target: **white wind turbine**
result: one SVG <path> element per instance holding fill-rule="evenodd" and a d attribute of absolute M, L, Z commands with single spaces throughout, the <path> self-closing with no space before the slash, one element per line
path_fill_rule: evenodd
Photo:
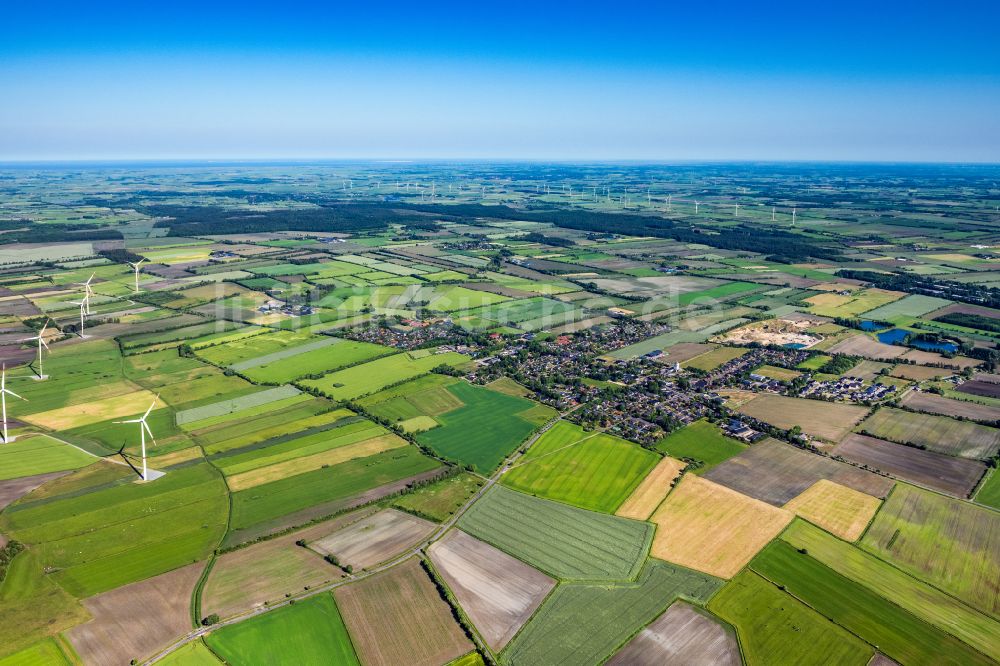
<path fill-rule="evenodd" d="M 43 346 L 46 350 L 50 349 L 44 339 L 44 335 L 48 325 L 49 321 L 47 320 L 38 335 L 30 338 L 23 339 L 21 342 L 26 342 L 37 341 L 38 357 L 38 367 L 37 380 L 43 380 L 47 378 L 43 371 L 42 364 Z"/>
<path fill-rule="evenodd" d="M 88 302 L 88 300 L 85 296 L 81 301 L 77 302 L 70 302 L 73 304 L 79 306 L 80 310 L 80 318 L 79 337 L 82 338 L 88 337 L 84 335 L 84 324 L 85 308 Z"/>
<path fill-rule="evenodd" d="M 158 393 L 153 402 L 146 411 L 141 418 L 122 421 L 117 421 L 113 423 L 121 424 L 136 423 L 140 424 L 141 446 L 142 470 L 141 477 L 144 482 L 148 480 L 147 468 L 146 445 L 146 434 L 148 433 L 151 441 L 155 446 L 155 439 L 146 421 L 146 419 L 155 406 L 159 396 Z"/>
<path fill-rule="evenodd" d="M 127 262 L 129 266 L 133 268 L 134 272 L 135 281 L 134 288 L 134 293 L 139 293 L 139 279 L 140 265 L 147 259 L 143 256 L 139 261 L 134 263 L 130 262 Z"/>
<path fill-rule="evenodd" d="M 21 400 L 27 401 L 25 398 L 7 389 L 5 384 L 6 378 L 5 366 L 4 364 L 0 372 L 0 405 L 2 405 L 2 434 L 4 443 L 10 443 L 15 440 L 8 435 L 8 428 L 6 408 L 6 396 L 10 395 Z"/>
<path fill-rule="evenodd" d="M 96 274 L 92 274 L 86 282 L 80 283 L 76 283 L 80 286 L 83 286 L 85 290 L 85 296 L 84 298 L 86 310 L 86 314 L 91 315 L 90 304 L 90 297 L 94 294 L 93 290 L 91 286 L 91 282 L 94 278 Z"/>

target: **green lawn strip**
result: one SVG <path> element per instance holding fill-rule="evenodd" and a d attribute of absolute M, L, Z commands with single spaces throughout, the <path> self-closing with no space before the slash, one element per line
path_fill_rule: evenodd
<path fill-rule="evenodd" d="M 331 594 L 324 593 L 236 624 L 227 626 L 213 632 L 205 637 L 206 643 L 229 664 L 264 664 L 298 666 L 317 664 L 360 665 L 345 625 Z"/>
<path fill-rule="evenodd" d="M 676 458 L 699 461 L 704 464 L 693 471 L 697 474 L 702 474 L 718 464 L 742 452 L 748 447 L 734 439 L 725 436 L 717 426 L 706 420 L 698 420 L 666 436 L 657 443 L 656 449 Z"/>
<path fill-rule="evenodd" d="M 68 660 L 55 640 L 51 638 L 47 638 L 28 647 L 0 659 L 0 666 L 55 666 L 64 665 L 68 666 L 72 663 Z"/>
<path fill-rule="evenodd" d="M 501 662 L 507 664 L 601 663 L 631 636 L 658 616 L 679 596 L 703 604 L 724 582 L 714 577 L 655 560 L 648 560 L 636 581 L 616 584 L 563 583 L 557 587 L 501 654 Z"/>
<path fill-rule="evenodd" d="M 980 487 L 975 496 L 975 501 L 981 504 L 992 507 L 996 509 L 1000 509 L 1000 475 L 994 467 Z"/>
<path fill-rule="evenodd" d="M 215 460 L 215 464 L 228 476 L 257 469 L 268 465 L 333 449 L 370 439 L 389 432 L 383 427 L 366 420 L 352 423 L 335 429 L 322 431 L 301 437 L 288 440 L 278 444 Z"/>
<path fill-rule="evenodd" d="M 320 341 L 326 344 L 313 343 L 304 347 L 313 347 L 296 354 L 284 353 L 280 352 L 253 360 L 262 361 L 248 367 L 230 366 L 256 382 L 279 383 L 289 381 L 308 375 L 316 375 L 393 353 L 393 349 L 379 345 L 363 342 L 329 337 Z M 239 365 L 245 366 L 249 361 Z"/>
<path fill-rule="evenodd" d="M 208 456 L 208 458 L 221 468 L 225 466 L 227 460 L 253 452 L 301 439 L 320 433 L 329 432 L 334 436 L 344 433 L 340 429 L 349 425 L 360 422 L 370 423 L 363 417 L 352 413 L 347 410 L 336 410 L 350 415 L 317 425 L 311 425 L 319 417 L 311 417 L 297 423 L 290 423 L 285 427 L 308 426 L 302 429 L 284 433 L 274 437 L 260 441 L 254 441 L 238 448 L 230 448 Z"/>
<path fill-rule="evenodd" d="M 156 662 L 160 666 L 220 666 L 222 663 L 200 638 L 190 642 L 175 650 L 162 659 Z"/>
<path fill-rule="evenodd" d="M 237 398 L 217 401 L 198 407 L 179 411 L 176 416 L 177 423 L 192 430 L 209 425 L 212 419 L 227 417 L 231 414 L 270 404 L 299 396 L 300 391 L 294 387 L 286 385 L 257 391 Z"/>
<path fill-rule="evenodd" d="M 752 571 L 744 570 L 720 590 L 709 603 L 707 608 L 736 628 L 744 658 L 748 666 L 763 664 L 830 664 L 863 666 L 873 656 L 874 650 L 855 636 L 823 617 Z"/>
<path fill-rule="evenodd" d="M 638 571 L 647 553 L 653 532 L 653 525 L 581 509 L 564 504 L 536 498 L 499 486 L 495 486 L 464 513 L 458 524 L 461 529 L 555 577 L 566 580 L 620 580 L 632 578 Z"/>
<path fill-rule="evenodd" d="M 0 480 L 12 479 L 59 471 L 78 469 L 89 465 L 96 461 L 95 457 L 85 452 L 44 435 L 18 437 L 14 442 L 0 445 Z"/>
<path fill-rule="evenodd" d="M 440 463 L 421 454 L 416 447 L 408 446 L 272 482 L 232 494 L 232 530 L 245 528 L 281 517 L 318 504 L 349 498 L 378 486 L 434 469 Z"/>
<path fill-rule="evenodd" d="M 845 577 L 867 588 L 941 630 L 951 634 L 987 655 L 1000 661 L 1000 623 L 949 595 L 906 573 L 886 562 L 804 521 L 797 520 L 782 534 L 781 539 L 796 548 L 805 548 L 810 556 Z"/>
<path fill-rule="evenodd" d="M 964 665 L 994 663 L 988 657 L 855 582 L 841 575 L 783 541 L 779 540 L 770 544 L 751 561 L 751 568 L 807 605 L 879 649 L 883 653 L 902 664 L 921 663 Z"/>
<path fill-rule="evenodd" d="M 464 405 L 435 417 L 441 426 L 417 435 L 417 440 L 445 458 L 469 465 L 484 473 L 492 471 L 536 428 L 533 424 L 521 418 L 517 414 L 532 407 L 533 403 L 527 399 L 511 396 L 465 382 L 460 382 L 449 386 L 446 390 L 455 396 Z"/>
<path fill-rule="evenodd" d="M 583 508 L 611 513 L 623 502 L 660 459 L 656 454 L 624 440 L 601 433 L 511 469 L 502 479 L 503 485 L 534 495 L 568 503 Z"/>
<path fill-rule="evenodd" d="M 405 352 L 384 357 L 365 363 L 330 373 L 317 380 L 304 380 L 299 383 L 304 386 L 318 389 L 336 400 L 348 400 L 374 393 L 386 387 L 430 372 L 435 366 L 442 365 L 459 366 L 469 361 L 467 356 L 453 352 L 416 356 L 410 353 Z"/>

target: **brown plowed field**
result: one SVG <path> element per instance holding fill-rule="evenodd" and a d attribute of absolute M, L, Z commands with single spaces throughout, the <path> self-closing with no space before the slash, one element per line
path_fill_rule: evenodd
<path fill-rule="evenodd" d="M 555 585 L 556 581 L 535 569 L 486 543 L 455 529 L 429 548 L 430 558 L 460 604 L 490 647 L 499 652 L 531 616 Z"/>
<path fill-rule="evenodd" d="M 326 532 L 324 536 L 310 543 L 310 548 L 324 555 L 335 555 L 343 566 L 350 565 L 356 569 L 361 569 L 373 566 L 399 555 L 407 548 L 416 544 L 426 537 L 435 529 L 436 525 L 426 520 L 392 509 L 386 509 L 337 531 Z"/>
<path fill-rule="evenodd" d="M 114 664 L 127 664 L 133 658 L 140 660 L 171 643 L 173 639 L 182 636 L 191 629 L 190 603 L 193 590 L 205 562 L 198 562 L 146 580 L 131 584 L 85 599 L 83 604 L 95 619 L 66 631 L 68 639 L 85 664 L 99 666 Z"/>
<path fill-rule="evenodd" d="M 682 601 L 678 601 L 657 619 L 639 633 L 607 662 L 605 666 L 740 666 L 741 662 L 739 645 L 733 633 L 707 614 Z"/>
<path fill-rule="evenodd" d="M 454 620 L 450 609 L 417 559 L 413 558 L 408 561 L 369 578 L 335 590 L 335 598 L 361 662 L 367 666 L 439 666 L 467 653 L 474 647 Z"/>
<path fill-rule="evenodd" d="M 705 473 L 704 477 L 755 498 L 777 506 L 783 506 L 821 479 L 827 479 L 875 497 L 885 497 L 894 484 L 891 480 L 820 455 L 810 453 L 775 440 L 765 440 L 750 447 L 734 457 L 727 460 Z"/>
<path fill-rule="evenodd" d="M 282 600 L 285 594 L 301 592 L 305 586 L 312 586 L 344 577 L 341 570 L 324 561 L 320 556 L 294 543 L 301 539 L 308 541 L 345 526 L 374 512 L 375 508 L 365 508 L 289 534 L 223 554 L 216 561 L 206 583 L 202 597 L 202 615 L 217 613 L 223 617 L 261 606 L 266 602 Z"/>
<path fill-rule="evenodd" d="M 968 401 L 949 398 L 925 392 L 910 391 L 900 403 L 904 406 L 917 411 L 954 417 L 961 417 L 986 423 L 1000 421 L 1000 408 L 980 404 Z"/>
<path fill-rule="evenodd" d="M 858 434 L 851 434 L 830 453 L 853 462 L 958 497 L 967 497 L 972 491 L 987 468 L 982 462 L 939 454 Z"/>

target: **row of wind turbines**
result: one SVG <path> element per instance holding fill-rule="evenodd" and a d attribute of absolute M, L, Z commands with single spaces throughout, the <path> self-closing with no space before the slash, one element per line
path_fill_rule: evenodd
<path fill-rule="evenodd" d="M 139 476 L 144 481 L 150 480 L 151 476 L 147 463 L 146 440 L 147 433 L 151 442 L 155 445 L 155 438 L 146 420 L 160 399 L 158 393 L 143 415 L 139 418 L 113 422 L 117 424 L 130 424 L 134 423 L 139 425 L 141 454 L 137 461 L 141 463 L 141 472 L 133 463 L 134 457 L 126 453 L 124 443 L 117 453 Z M 0 416 L 2 416 L 2 439 L 4 444 L 14 443 L 15 437 L 10 436 L 7 414 L 7 395 L 26 402 L 28 400 L 6 387 L 6 364 L 0 366 Z M 35 342 L 37 346 L 37 372 L 34 378 L 38 380 L 44 380 L 48 378 L 43 369 L 44 350 L 52 353 L 44 337 L 51 321 L 46 320 L 37 335 L 22 340 L 21 342 Z M 85 282 L 76 284 L 85 288 L 82 300 L 72 303 L 80 306 L 80 336 L 83 337 L 84 316 L 90 314 L 90 299 L 94 293 L 91 283 L 95 276 L 94 274 Z M 129 264 L 133 269 L 135 277 L 134 292 L 139 293 L 139 276 L 140 266 L 145 259 Z M 153 479 L 162 476 L 161 472 L 153 471 Z"/>

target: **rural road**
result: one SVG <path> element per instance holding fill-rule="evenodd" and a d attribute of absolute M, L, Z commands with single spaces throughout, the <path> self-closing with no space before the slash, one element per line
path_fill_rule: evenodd
<path fill-rule="evenodd" d="M 535 444 L 540 437 L 564 417 L 576 409 L 576 406 L 550 420 L 537 431 L 522 445 L 504 461 L 503 465 L 490 476 L 479 490 L 430 536 L 422 542 L 383 564 L 358 574 L 352 574 L 341 580 L 311 589 L 276 603 L 253 609 L 231 617 L 210 626 L 195 629 L 142 663 L 147 665 L 155 663 L 185 645 L 219 628 L 241 622 L 251 618 L 288 605 L 302 599 L 333 590 L 338 587 L 364 579 L 384 571 L 418 554 L 443 537 L 445 533 L 453 527 L 465 512 L 489 490 L 493 487 L 502 475 L 508 471 L 528 448 Z"/>

